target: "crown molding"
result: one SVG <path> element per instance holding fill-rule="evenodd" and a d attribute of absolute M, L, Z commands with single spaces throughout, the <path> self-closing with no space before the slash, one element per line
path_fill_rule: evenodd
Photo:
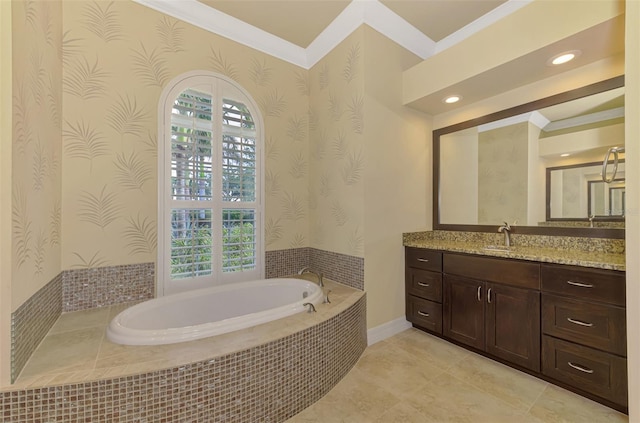
<path fill-rule="evenodd" d="M 406 49 L 423 59 L 430 57 L 456 44 L 528 4 L 534 0 L 510 0 L 437 43 L 381 3 L 377 0 L 353 0 L 312 42 L 306 49 L 292 43 L 195 0 L 132 0 L 137 3 L 260 51 L 308 70 L 363 24 L 366 24 Z"/>
<path fill-rule="evenodd" d="M 581 126 L 600 122 L 613 119 L 620 118 L 625 116 L 625 111 L 624 107 L 620 107 L 603 111 L 560 120 L 551 122 L 542 128 L 547 132 Z"/>
<path fill-rule="evenodd" d="M 528 122 L 541 129 L 542 129 L 551 122 L 538 111 L 533 111 L 491 122 L 478 126 L 478 131 L 479 133 L 514 125 L 519 123 Z"/>

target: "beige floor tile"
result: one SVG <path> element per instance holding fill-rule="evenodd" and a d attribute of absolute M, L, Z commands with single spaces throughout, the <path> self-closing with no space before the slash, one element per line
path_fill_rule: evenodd
<path fill-rule="evenodd" d="M 573 393 L 552 385 L 549 385 L 530 410 L 529 414 L 536 417 L 542 421 L 548 422 L 585 423 L 597 423 L 601 422 L 614 423 L 624 423 L 628 422 L 628 416 Z"/>
<path fill-rule="evenodd" d="M 549 384 L 537 378 L 516 370 L 477 354 L 469 354 L 468 356 L 447 370 L 447 372 L 485 392 L 490 393 L 526 413 L 540 396 Z"/>
<path fill-rule="evenodd" d="M 413 354 L 421 359 L 435 364 L 441 368 L 446 369 L 468 356 L 473 354 L 466 350 L 453 344 L 414 328 L 411 328 L 393 337 L 388 340 L 389 344 Z"/>
<path fill-rule="evenodd" d="M 385 412 L 382 416 L 375 420 L 376 423 L 425 423 L 425 416 L 413 407 L 405 402 L 401 402 Z"/>
<path fill-rule="evenodd" d="M 419 412 L 425 416 L 425 422 L 442 422 L 507 423 L 533 421 L 534 419 L 490 394 L 479 390 L 473 386 L 462 381 L 447 373 L 444 373 L 424 386 L 407 393 L 404 397 L 405 401 Z"/>
<path fill-rule="evenodd" d="M 20 376 L 27 377 L 34 375 L 42 375 L 52 373 L 66 373 L 90 369 L 94 367 L 96 359 L 104 333 L 104 328 L 94 327 L 49 335 L 45 337 L 41 344 L 31 357 Z"/>
<path fill-rule="evenodd" d="M 62 314 L 51 329 L 48 334 L 49 335 L 65 332 L 67 331 L 93 327 L 106 327 L 109 321 L 110 309 L 109 307 L 73 312 Z"/>

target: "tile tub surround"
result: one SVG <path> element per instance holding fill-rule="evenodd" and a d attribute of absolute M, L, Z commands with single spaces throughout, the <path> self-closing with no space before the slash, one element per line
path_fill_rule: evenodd
<path fill-rule="evenodd" d="M 273 251 L 266 252 L 266 278 L 280 277 L 294 274 L 304 267 L 310 267 L 323 273 L 326 278 L 336 281 L 359 290 L 364 290 L 364 258 L 312 248 L 307 247 Z"/>
<path fill-rule="evenodd" d="M 62 312 L 62 276 L 59 274 L 22 304 L 11 316 L 11 380 L 15 381 L 32 354 L 50 330 Z"/>
<path fill-rule="evenodd" d="M 67 270 L 63 272 L 63 312 L 76 311 L 153 298 L 155 293 L 155 263 L 141 263 L 139 264 L 123 265 L 83 269 Z"/>
<path fill-rule="evenodd" d="M 60 373 L 60 369 L 45 370 L 45 374 L 28 376 L 30 362 L 16 384 L 5 388 L 0 393 L 0 416 L 7 422 L 33 422 L 54 419 L 67 422 L 88 421 L 246 422 L 253 421 L 283 421 L 316 401 L 333 387 L 353 366 L 366 346 L 365 293 L 327 280 L 332 293 L 332 304 L 319 304 L 317 313 L 303 313 L 233 333 L 191 342 L 162 346 L 135 347 L 113 344 L 102 337 L 99 350 L 102 357 L 96 357 L 93 368 Z M 58 335 L 74 332 L 69 320 L 65 314 L 51 331 Z M 90 310 L 76 321 L 85 323 L 89 320 L 86 314 L 101 310 Z M 32 359 L 38 356 L 37 350 Z"/>
<path fill-rule="evenodd" d="M 508 252 L 483 249 L 488 245 L 504 245 L 504 235 L 498 233 L 494 234 L 470 232 L 440 231 L 408 233 L 403 234 L 403 246 L 425 248 L 482 255 L 579 266 L 624 271 L 625 267 L 624 240 L 614 239 L 589 239 L 573 237 L 561 237 L 512 234 L 512 247 Z"/>

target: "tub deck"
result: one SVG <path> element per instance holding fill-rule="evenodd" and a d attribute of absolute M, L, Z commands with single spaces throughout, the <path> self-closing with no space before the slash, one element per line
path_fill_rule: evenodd
<path fill-rule="evenodd" d="M 326 288 L 331 289 L 331 304 L 318 304 L 316 313 L 302 313 L 235 332 L 198 340 L 167 345 L 135 346 L 122 345 L 113 343 L 106 338 L 106 328 L 113 317 L 132 304 L 126 304 L 63 314 L 49 332 L 32 356 L 14 384 L 0 387 L 0 391 L 33 388 L 114 378 L 170 368 L 213 358 L 254 347 L 295 333 L 324 321 L 347 309 L 363 296 L 363 292 L 326 279 Z M 310 275 L 308 279 L 312 281 L 314 276 Z"/>

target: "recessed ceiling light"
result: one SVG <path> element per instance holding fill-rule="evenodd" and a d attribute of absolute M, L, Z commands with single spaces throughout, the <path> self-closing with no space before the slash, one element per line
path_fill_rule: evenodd
<path fill-rule="evenodd" d="M 457 95 L 453 95 L 447 97 L 442 100 L 444 103 L 451 104 L 455 103 L 461 100 L 462 98 L 462 97 Z"/>
<path fill-rule="evenodd" d="M 548 60 L 547 65 L 558 65 L 566 63 L 576 58 L 581 54 L 581 50 L 573 50 L 571 51 L 567 51 L 554 56 Z"/>
<path fill-rule="evenodd" d="M 563 157 L 567 157 L 570 156 L 570 153 L 564 153 L 559 156 Z"/>

